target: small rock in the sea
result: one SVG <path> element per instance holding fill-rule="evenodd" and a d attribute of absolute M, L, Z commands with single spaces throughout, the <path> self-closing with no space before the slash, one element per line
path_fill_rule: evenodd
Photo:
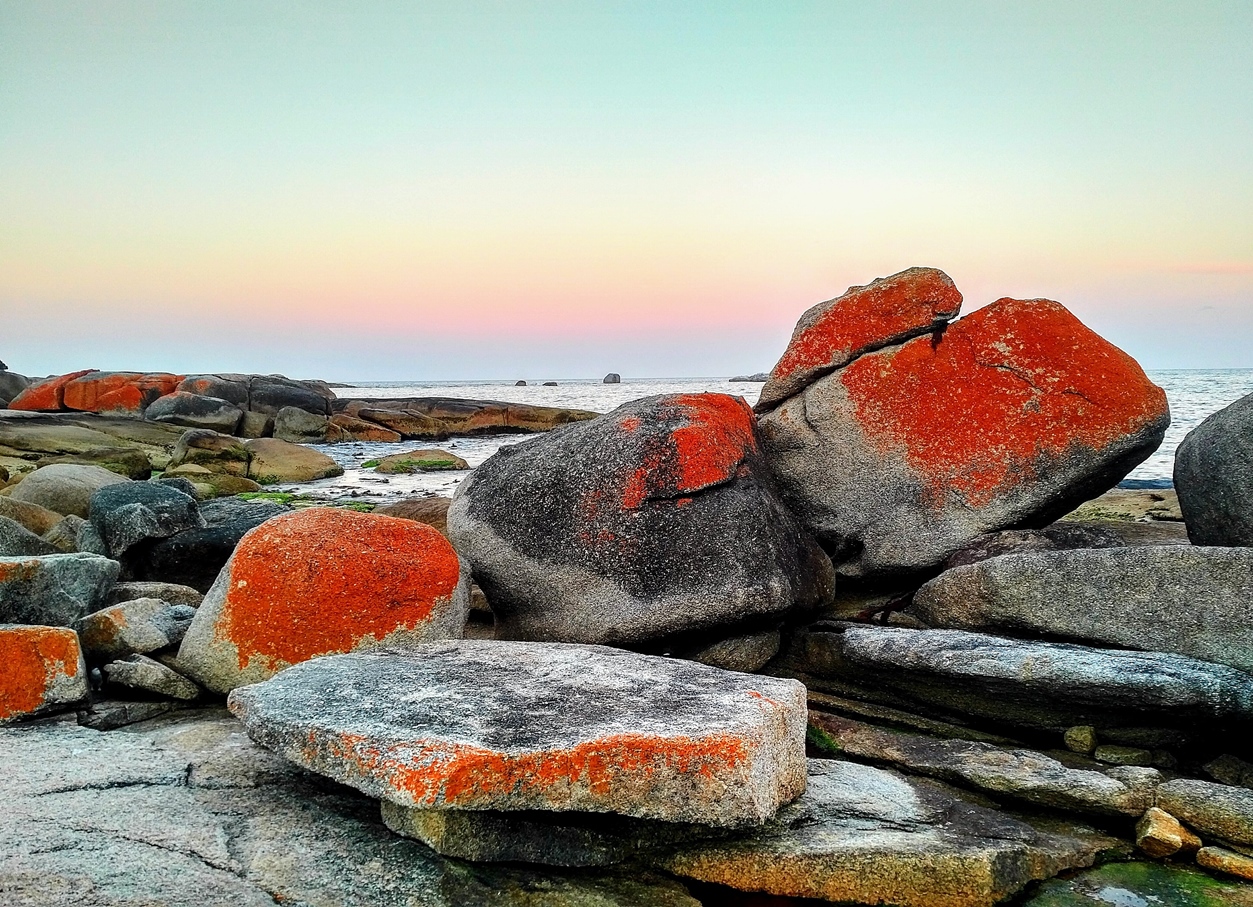
<path fill-rule="evenodd" d="M 606 374 L 602 381 L 603 384 L 617 384 L 621 383 L 621 377 L 619 373 L 611 373 Z"/>

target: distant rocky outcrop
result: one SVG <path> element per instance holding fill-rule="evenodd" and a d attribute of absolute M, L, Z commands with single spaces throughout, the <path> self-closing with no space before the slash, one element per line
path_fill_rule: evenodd
<path fill-rule="evenodd" d="M 611 372 L 605 375 L 601 382 L 604 384 L 617 384 L 621 383 L 621 374 Z"/>

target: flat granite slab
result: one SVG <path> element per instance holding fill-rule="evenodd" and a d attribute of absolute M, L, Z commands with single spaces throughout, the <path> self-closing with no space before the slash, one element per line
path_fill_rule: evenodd
<path fill-rule="evenodd" d="M 605 813 L 726 827 L 760 824 L 805 790 L 806 695 L 800 682 L 726 671 L 692 662 L 644 655 L 605 647 L 574 644 L 463 640 L 427 644 L 399 653 L 364 653 L 322 658 L 293 666 L 266 682 L 234 690 L 228 703 L 253 739 L 302 766 L 400 806 L 427 809 L 549 810 Z"/>

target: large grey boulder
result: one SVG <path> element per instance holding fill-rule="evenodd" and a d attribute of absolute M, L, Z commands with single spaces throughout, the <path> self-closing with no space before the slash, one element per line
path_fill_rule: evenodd
<path fill-rule="evenodd" d="M 319 382 L 299 381 L 275 375 L 252 377 L 249 384 L 249 407 L 251 411 L 277 415 L 284 407 L 294 407 L 315 414 L 328 417 L 332 414 L 332 403 L 335 394 L 326 386 Z"/>
<path fill-rule="evenodd" d="M 809 632 L 797 646 L 804 652 L 797 660 L 807 674 L 843 678 L 881 691 L 888 690 L 915 703 L 1025 726 L 1063 730 L 1074 725 L 1113 726 L 1239 726 L 1253 719 L 1253 677 L 1232 668 L 1175 654 L 1093 648 L 1079 645 L 1015 640 L 956 630 L 920 630 L 851 624 L 840 632 Z"/>
<path fill-rule="evenodd" d="M 243 417 L 243 410 L 229 400 L 183 392 L 177 392 L 160 398 L 148 406 L 144 413 L 146 420 L 199 429 L 204 429 L 231 435 L 235 434 Z"/>
<path fill-rule="evenodd" d="M 11 490 L 10 495 L 14 500 L 36 504 L 59 514 L 88 518 L 91 498 L 98 491 L 106 486 L 130 482 L 126 477 L 99 466 L 79 464 L 53 464 L 42 467 L 27 475 Z"/>
<path fill-rule="evenodd" d="M 909 612 L 932 626 L 1089 641 L 1093 643 L 1176 653 L 1253 672 L 1253 549 L 1163 546 L 1079 550 L 1015 554 L 949 570 L 924 585 L 915 596 Z"/>
<path fill-rule="evenodd" d="M 60 627 L 68 627 L 76 620 L 98 607 L 120 574 L 120 563 L 97 555 L 81 553 L 69 553 L 30 557 L 0 557 L 0 623 L 27 624 Z"/>
<path fill-rule="evenodd" d="M 742 399 L 718 393 L 650 397 L 627 404 L 600 418 L 559 428 L 533 440 L 502 448 L 460 484 L 447 515 L 448 535 L 466 560 L 496 614 L 498 637 L 635 646 L 686 633 L 718 637 L 775 627 L 785 614 L 819 605 L 831 596 L 834 581 L 829 561 L 779 499 L 760 449 L 752 413 Z"/>
<path fill-rule="evenodd" d="M 885 770 L 843 761 L 810 760 L 807 792 L 760 829 L 748 835 L 694 845 L 662 858 L 658 864 L 678 875 L 749 891 L 788 897 L 816 898 L 843 904 L 890 904 L 902 907 L 991 907 L 1033 882 L 1069 869 L 1091 865 L 1099 852 L 1115 841 L 1090 831 L 1070 834 L 1044 832 L 1006 814 L 961 800 L 959 794 Z"/>
<path fill-rule="evenodd" d="M 277 903 L 323 907 L 453 907 L 700 907 L 678 881 L 642 870 L 569 874 L 516 867 L 477 866 L 443 858 L 421 844 L 396 837 L 378 821 L 378 804 L 343 787 L 330 787 L 249 741 L 237 722 L 221 711 L 188 710 L 117 733 L 103 733 L 71 724 L 46 722 L 18 730 L 0 730 L 0 752 L 4 752 L 4 808 L 0 810 L 0 890 L 11 907 L 159 905 L 163 907 L 273 907 Z"/>
<path fill-rule="evenodd" d="M 36 556 L 57 553 L 57 549 L 39 536 L 31 532 L 15 520 L 0 515 L 0 556 Z"/>
<path fill-rule="evenodd" d="M 948 325 L 962 299 L 946 275 L 933 269 L 912 269 L 850 292 L 805 314 L 758 402 L 764 448 L 785 498 L 831 553 L 841 575 L 887 581 L 930 570 L 980 536 L 1003 529 L 1044 526 L 1114 485 L 1159 445 L 1170 420 L 1166 397 L 1131 357 L 1094 334 L 1056 301 L 1002 299 Z"/>
<path fill-rule="evenodd" d="M 266 682 L 234 690 L 228 703 L 253 738 L 305 767 L 380 798 L 409 808 L 535 810 L 614 813 L 641 818 L 729 826 L 761 823 L 804 790 L 805 689 L 795 681 L 728 672 L 689 662 L 594 646 L 463 640 L 421 645 L 404 654 L 358 654 L 320 658 L 290 667 Z"/>
<path fill-rule="evenodd" d="M 89 511 L 91 523 L 104 543 L 109 556 L 119 558 L 132 547 L 145 540 L 165 538 L 190 529 L 204 528 L 205 522 L 198 509 L 196 499 L 168 485 L 149 482 L 132 482 L 103 488 L 92 495 Z"/>
<path fill-rule="evenodd" d="M 1190 538 L 1194 545 L 1215 546 L 1253 546 L 1253 394 L 1249 394 L 1207 418 L 1186 436 L 1176 452 L 1174 464 L 1174 483 Z"/>

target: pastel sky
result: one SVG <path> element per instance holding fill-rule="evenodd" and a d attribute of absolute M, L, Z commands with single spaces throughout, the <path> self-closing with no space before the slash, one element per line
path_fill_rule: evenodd
<path fill-rule="evenodd" d="M 1003 295 L 1055 298 L 1150 368 L 1253 366 L 1253 2 L 767 2 L 735 3 L 236 2 L 0 0 L 0 359 L 27 375 L 96 368 L 275 371 L 338 380 L 552 377 L 723 375 L 770 368 L 807 306 L 913 264 L 940 267 L 952 275 L 972 309 Z"/>

